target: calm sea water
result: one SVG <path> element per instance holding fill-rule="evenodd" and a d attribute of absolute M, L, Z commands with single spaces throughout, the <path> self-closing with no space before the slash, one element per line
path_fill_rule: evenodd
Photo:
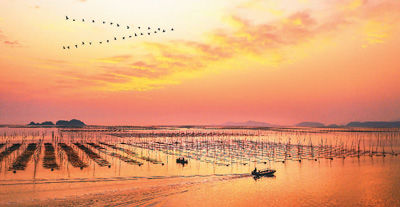
<path fill-rule="evenodd" d="M 56 198 L 51 194 L 67 195 L 71 194 L 71 188 L 76 188 L 76 191 L 90 193 L 100 183 L 117 183 L 113 185 L 107 185 L 107 190 L 120 188 L 120 184 L 133 180 L 140 182 L 140 179 L 162 179 L 181 178 L 184 184 L 185 179 L 196 177 L 200 179 L 215 176 L 223 179 L 198 184 L 181 193 L 161 197 L 154 196 L 154 205 L 171 206 L 183 205 L 188 206 L 400 206 L 400 159 L 399 152 L 400 138 L 398 129 L 234 129 L 209 129 L 159 128 L 155 129 L 119 128 L 54 129 L 49 128 L 0 128 L 0 140 L 2 157 L 0 172 L 0 200 L 2 204 L 25 204 L 31 199 L 49 199 Z M 275 177 L 264 177 L 256 180 L 248 174 L 255 168 L 272 168 L 277 170 Z M 44 167 L 46 151 L 43 143 L 50 143 L 54 148 L 54 160 L 58 167 L 52 169 Z M 23 170 L 15 168 L 17 160 L 22 161 L 24 156 L 28 157 Z M 185 166 L 175 162 L 177 157 L 184 157 L 190 161 Z M 10 153 L 5 153 L 15 144 L 22 144 L 18 149 Z M 30 153 L 27 146 L 31 143 L 36 143 L 36 149 Z M 59 143 L 69 146 L 72 152 L 63 150 Z M 91 151 L 92 155 L 79 148 L 80 144 Z M 85 166 L 81 168 L 77 166 L 78 161 Z M 99 158 L 108 164 L 100 164 Z M 93 153 L 99 157 L 93 159 Z"/>

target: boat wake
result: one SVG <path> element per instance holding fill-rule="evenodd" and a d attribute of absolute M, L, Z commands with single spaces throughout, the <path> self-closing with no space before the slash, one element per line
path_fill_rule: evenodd
<path fill-rule="evenodd" d="M 219 174 L 197 175 L 183 175 L 161 176 L 146 176 L 148 177 L 141 176 L 119 177 L 95 178 L 81 178 L 59 179 L 38 179 L 32 180 L 34 179 L 20 180 L 0 180 L 0 186 L 21 185 L 30 185 L 45 184 L 68 183 L 79 183 L 102 182 L 125 181 L 133 180 L 146 179 L 150 180 L 161 179 L 186 178 L 194 178 L 199 177 L 208 178 L 212 177 L 219 178 L 222 180 L 232 179 L 239 178 L 247 177 L 251 177 L 251 175 L 247 173 L 235 173 L 231 174 Z"/>

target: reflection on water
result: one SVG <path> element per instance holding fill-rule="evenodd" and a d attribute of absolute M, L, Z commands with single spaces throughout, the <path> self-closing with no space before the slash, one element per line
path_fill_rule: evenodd
<path fill-rule="evenodd" d="M 102 183 L 140 182 L 146 180 L 197 179 L 220 177 L 225 177 L 224 181 L 205 183 L 192 190 L 174 195 L 157 202 L 157 204 L 174 206 L 184 203 L 195 206 L 199 206 L 198 202 L 205 206 L 214 205 L 226 206 L 228 201 L 234 206 L 245 206 L 250 203 L 263 206 L 267 203 L 273 206 L 346 205 L 370 205 L 393 206 L 399 205 L 400 175 L 400 131 L 396 129 L 317 129 L 289 128 L 263 129 L 147 128 L 143 129 L 124 127 L 93 128 L 78 129 L 33 128 L 0 128 L 0 201 L 17 200 L 19 195 L 38 198 L 46 198 L 48 192 L 55 189 L 54 185 L 78 186 L 83 189 Z M 273 168 L 277 170 L 274 177 L 262 177 L 254 180 L 249 174 L 255 168 Z M 189 160 L 189 164 L 181 165 L 175 161 L 179 156 Z"/>

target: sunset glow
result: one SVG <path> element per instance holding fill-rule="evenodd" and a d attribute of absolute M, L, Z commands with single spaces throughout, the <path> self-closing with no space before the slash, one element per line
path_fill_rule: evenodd
<path fill-rule="evenodd" d="M 268 1 L 252 0 L 212 1 L 177 0 L 163 1 L 90 0 L 41 1 L 2 0 L 0 10 L 0 124 L 5 123 L 25 124 L 33 120 L 38 121 L 79 118 L 90 124 L 135 124 L 140 125 L 163 124 L 218 124 L 229 121 L 243 121 L 252 120 L 284 125 L 307 121 L 343 124 L 352 121 L 376 120 L 391 121 L 400 119 L 400 38 L 400 1 L 386 0 L 343 0 L 339 1 L 297 0 Z M 140 25 L 145 32 L 147 28 L 165 28 L 167 32 L 98 44 L 99 41 L 131 35 L 138 31 Z M 101 25 L 101 21 L 113 22 L 132 26 L 130 30 L 108 25 Z M 71 47 L 82 42 L 92 41 L 93 45 Z M 65 16 L 76 18 L 75 22 L 65 20 Z M 62 50 L 65 45 L 70 45 L 71 50 Z M 87 22 L 77 21 L 84 18 Z"/>

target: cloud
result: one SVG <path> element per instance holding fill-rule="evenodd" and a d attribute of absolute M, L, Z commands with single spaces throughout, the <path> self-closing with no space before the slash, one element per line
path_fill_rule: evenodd
<path fill-rule="evenodd" d="M 65 74 L 72 79 L 90 80 L 96 88 L 103 84 L 102 89 L 106 88 L 110 90 L 149 90 L 161 87 L 165 85 L 178 83 L 185 78 L 195 76 L 199 74 L 207 68 L 223 64 L 223 62 L 246 55 L 263 57 L 260 63 L 271 66 L 275 66 L 285 61 L 284 57 L 276 51 L 285 46 L 297 44 L 307 38 L 312 37 L 317 29 L 314 28 L 316 23 L 307 12 L 300 12 L 289 16 L 285 22 L 278 22 L 270 24 L 261 24 L 255 25 L 244 19 L 237 16 L 231 16 L 232 21 L 239 25 L 234 32 L 219 30 L 214 31 L 208 36 L 208 40 L 204 42 L 191 41 L 185 40 L 175 40 L 163 43 L 149 42 L 142 44 L 146 51 L 152 51 L 143 56 L 138 60 L 130 55 L 122 55 L 98 59 L 96 60 L 100 65 L 102 72 L 92 75 L 85 75 L 78 73 Z"/>
<path fill-rule="evenodd" d="M 116 56 L 104 58 L 97 59 L 98 62 L 107 63 L 118 63 L 123 62 L 131 58 L 131 56 L 129 55 L 122 55 L 120 56 Z"/>
<path fill-rule="evenodd" d="M 332 34 L 341 33 L 345 28 L 360 27 L 361 36 L 365 36 L 366 44 L 375 44 L 384 42 L 389 35 L 390 26 L 386 23 L 379 23 L 375 19 L 390 14 L 395 14 L 396 18 L 388 18 L 398 20 L 399 11 L 392 9 L 394 5 L 387 2 L 370 4 L 366 1 L 352 1 L 345 2 L 349 8 L 343 9 L 338 6 L 328 14 L 321 17 L 311 10 L 304 10 L 293 12 L 272 21 L 257 21 L 246 19 L 239 15 L 232 14 L 227 20 L 231 27 L 212 31 L 205 35 L 206 39 L 203 41 L 173 40 L 165 42 L 146 42 L 141 45 L 147 52 L 139 57 L 129 54 L 97 59 L 101 70 L 98 74 L 90 75 L 75 74 L 71 76 L 75 79 L 90 80 L 98 88 L 110 90 L 150 90 L 172 84 L 178 84 L 184 79 L 198 76 L 206 70 L 219 71 L 224 67 L 233 69 L 254 63 L 264 67 L 278 67 L 283 64 L 292 62 L 303 54 L 294 53 L 295 48 L 308 43 L 320 37 L 332 38 Z"/>
<path fill-rule="evenodd" d="M 20 42 L 19 42 L 15 40 L 9 40 L 9 39 L 2 31 L 1 29 L 0 31 L 0 43 L 2 43 L 7 46 L 14 47 L 21 47 L 21 46 Z"/>
<path fill-rule="evenodd" d="M 6 40 L 2 42 L 5 43 L 3 44 L 13 47 L 18 47 L 22 45 L 17 41 L 10 41 Z"/>

